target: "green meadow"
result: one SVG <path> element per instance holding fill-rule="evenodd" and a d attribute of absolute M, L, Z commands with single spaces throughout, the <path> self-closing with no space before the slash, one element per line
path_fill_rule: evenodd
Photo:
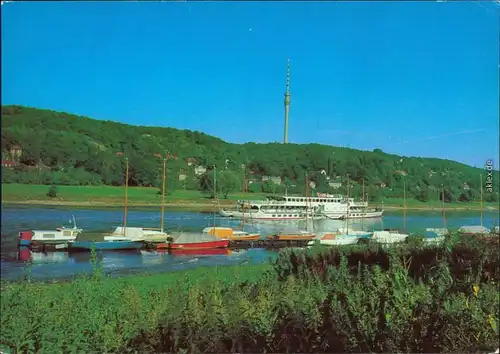
<path fill-rule="evenodd" d="M 493 352 L 499 345 L 498 325 L 500 306 L 498 287 L 500 276 L 498 238 L 493 238 L 495 245 L 482 239 L 461 238 L 455 235 L 440 246 L 427 246 L 415 238 L 405 244 L 388 248 L 375 245 L 358 245 L 344 249 L 315 247 L 311 250 L 287 250 L 268 264 L 231 267 L 203 268 L 190 271 L 113 279 L 106 277 L 94 257 L 94 273 L 89 276 L 58 284 L 30 283 L 29 278 L 20 283 L 2 283 L 0 349 L 6 353 L 25 352 L 48 353 L 56 352 L 147 353 L 164 352 L 187 353 L 285 353 L 428 352 Z"/>
<path fill-rule="evenodd" d="M 57 186 L 57 193 L 55 198 L 47 196 L 50 186 L 45 185 L 2 183 L 2 202 L 9 203 L 55 204 L 66 205 L 79 204 L 83 206 L 99 205 L 122 206 L 124 202 L 125 187 L 101 186 Z M 212 201 L 207 194 L 197 190 L 176 190 L 165 197 L 166 206 L 191 208 L 196 209 L 200 207 L 206 208 L 212 206 Z M 128 205 L 161 205 L 161 196 L 157 188 L 147 187 L 128 187 Z M 229 193 L 227 199 L 221 199 L 220 204 L 234 204 L 236 200 L 244 198 L 248 200 L 263 200 L 267 194 L 261 193 Z M 407 209 L 438 209 L 442 207 L 440 202 L 432 200 L 424 203 L 414 199 L 406 200 Z M 371 205 L 388 208 L 402 209 L 405 201 L 401 198 L 386 198 L 379 202 L 372 202 Z M 462 209 L 479 210 L 482 205 L 478 202 L 460 203 L 454 202 L 445 204 L 446 209 Z M 498 205 L 494 203 L 484 203 L 483 208 L 498 209 Z"/>
<path fill-rule="evenodd" d="M 101 186 L 57 186 L 57 193 L 56 197 L 52 198 L 47 195 L 50 186 L 44 185 L 22 184 L 2 184 L 2 201 L 9 202 L 31 201 L 56 202 L 81 202 L 88 203 L 92 202 L 105 203 L 112 205 L 123 205 L 125 196 L 125 187 Z M 132 204 L 161 204 L 161 195 L 158 188 L 148 187 L 128 187 L 128 201 Z M 212 200 L 205 194 L 200 191 L 194 190 L 176 190 L 171 195 L 166 195 L 165 200 L 166 204 L 173 203 L 200 203 L 211 204 Z M 243 197 L 242 193 L 234 193 L 228 195 L 227 201 L 235 201 Z M 246 199 L 264 199 L 264 194 L 248 194 L 244 195 Z M 220 203 L 227 202 L 223 198 Z"/>

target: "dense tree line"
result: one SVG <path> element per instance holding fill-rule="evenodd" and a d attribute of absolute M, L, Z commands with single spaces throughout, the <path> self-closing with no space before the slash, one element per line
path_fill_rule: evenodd
<path fill-rule="evenodd" d="M 246 188 L 251 192 L 262 191 L 270 193 L 296 193 L 305 191 L 305 176 L 316 183 L 315 192 L 345 192 L 346 176 L 350 178 L 353 196 L 362 196 L 362 180 L 370 199 L 375 200 L 385 197 L 402 197 L 405 183 L 408 197 L 425 201 L 438 198 L 441 184 L 444 188 L 445 201 L 470 201 L 479 199 L 480 174 L 486 175 L 486 171 L 453 161 L 433 158 L 403 157 L 385 153 L 379 149 L 365 151 L 315 144 L 232 144 L 200 132 L 170 128 L 133 126 L 109 121 L 96 120 L 64 113 L 19 106 L 2 106 L 2 160 L 19 162 L 14 168 L 2 168 L 2 182 L 72 185 L 124 185 L 125 155 L 129 162 L 129 186 L 161 186 L 162 157 L 167 153 L 178 158 L 170 158 L 167 163 L 167 189 L 171 191 L 180 188 L 205 190 L 210 193 L 213 189 L 213 176 L 209 166 L 218 166 L 218 192 L 224 194 L 243 189 L 243 174 L 254 183 L 246 183 Z M 283 182 L 280 186 L 269 181 L 258 182 L 263 175 L 281 177 Z M 197 164 L 209 168 L 201 177 L 195 177 L 194 168 Z M 485 191 L 485 201 L 498 201 L 498 191 L 494 188 L 493 194 Z M 327 182 L 341 182 L 342 188 L 335 190 Z M 492 180 L 498 185 L 499 175 L 496 170 Z M 185 180 L 179 181 L 179 173 L 186 174 Z M 190 158 L 195 161 L 190 167 L 185 160 Z M 17 146 L 23 151 L 18 157 L 15 152 Z M 122 158 L 116 153 L 123 153 Z"/>

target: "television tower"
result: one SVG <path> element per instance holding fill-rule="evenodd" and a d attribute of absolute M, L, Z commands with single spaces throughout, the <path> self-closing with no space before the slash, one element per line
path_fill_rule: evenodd
<path fill-rule="evenodd" d="M 291 100 L 290 97 L 290 59 L 288 58 L 287 66 L 286 85 L 286 90 L 284 96 L 285 119 L 284 122 L 284 144 L 288 144 L 288 129 L 289 109 Z"/>

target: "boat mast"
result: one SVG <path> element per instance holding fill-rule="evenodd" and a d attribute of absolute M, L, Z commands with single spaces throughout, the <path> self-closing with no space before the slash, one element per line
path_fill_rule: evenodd
<path fill-rule="evenodd" d="M 306 206 L 306 229 L 307 231 L 308 221 L 308 181 L 307 172 L 305 172 L 305 188 Z"/>
<path fill-rule="evenodd" d="M 213 169 L 214 173 L 213 182 L 214 203 L 213 220 L 213 231 L 215 235 L 215 229 L 216 223 L 215 219 L 216 219 L 215 213 L 216 203 L 216 167 L 214 164 Z"/>
<path fill-rule="evenodd" d="M 480 218 L 481 226 L 483 226 L 483 193 L 482 178 L 482 174 L 480 174 L 480 204 L 481 202 L 480 209 Z"/>
<path fill-rule="evenodd" d="M 406 183 L 404 180 L 403 183 L 404 191 L 403 189 L 404 205 L 404 214 L 403 225 L 403 229 L 406 230 Z"/>
<path fill-rule="evenodd" d="M 362 214 L 361 219 L 361 230 L 365 229 L 364 228 L 364 219 L 366 215 L 365 200 L 365 188 L 364 177 L 362 180 L 362 207 L 364 211 Z"/>
<path fill-rule="evenodd" d="M 446 216 L 444 204 L 444 187 L 442 183 L 441 186 L 441 190 L 442 208 L 443 222 L 443 226 L 445 230 L 446 228 Z"/>
<path fill-rule="evenodd" d="M 129 164 L 128 159 L 129 158 L 125 157 L 126 167 L 125 190 L 125 194 L 124 213 L 123 232 L 123 235 L 126 236 L 126 234 L 127 226 L 126 228 L 127 222 L 127 214 L 128 194 L 128 188 L 129 168 Z"/>
<path fill-rule="evenodd" d="M 163 164 L 162 181 L 162 197 L 161 216 L 161 223 L 160 230 L 163 234 L 164 230 L 164 210 L 165 202 L 166 174 L 166 168 L 167 154 L 165 154 L 165 156 L 163 160 Z"/>
<path fill-rule="evenodd" d="M 347 174 L 347 187 L 346 185 L 347 191 L 347 212 L 345 222 L 346 233 L 347 235 L 349 231 L 348 228 L 349 210 L 350 206 L 349 197 L 350 185 L 349 187 L 350 182 L 349 178 L 349 174 Z"/>
<path fill-rule="evenodd" d="M 243 174 L 242 179 L 242 228 L 244 228 L 245 222 L 245 200 L 244 202 L 245 194 L 245 167 L 243 166 L 242 170 Z"/>

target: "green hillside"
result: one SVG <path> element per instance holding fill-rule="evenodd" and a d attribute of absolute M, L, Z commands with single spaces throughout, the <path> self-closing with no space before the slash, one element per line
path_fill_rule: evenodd
<path fill-rule="evenodd" d="M 133 186 L 160 186 L 162 161 L 157 155 L 167 151 L 178 158 L 168 160 L 167 183 L 169 190 L 182 188 L 210 190 L 212 181 L 210 171 L 198 177 L 194 174 L 194 167 L 216 165 L 221 170 L 219 187 L 223 194 L 240 189 L 242 184 L 242 164 L 246 165 L 247 177 L 254 182 L 248 185 L 248 190 L 281 193 L 286 187 L 289 193 L 299 193 L 305 190 L 304 176 L 317 183 L 313 191 L 344 193 L 347 173 L 353 182 L 352 195 L 361 196 L 361 181 L 365 181 L 367 194 L 371 200 L 378 200 L 383 197 L 396 198 L 403 196 L 403 184 L 406 180 L 407 197 L 424 201 L 438 198 L 440 187 L 444 186 L 446 202 L 479 200 L 480 174 L 483 174 L 484 200 L 489 201 L 498 201 L 498 190 L 487 191 L 486 171 L 453 161 L 432 158 L 404 157 L 385 153 L 378 149 L 371 152 L 316 144 L 232 144 L 200 132 L 170 128 L 133 126 L 109 121 L 96 120 L 60 112 L 17 106 L 2 106 L 2 161 L 12 161 L 15 166 L 11 168 L 2 168 L 2 183 L 77 185 L 124 185 L 124 159 L 115 154 L 121 151 L 129 160 L 129 184 Z M 270 181 L 261 182 L 263 176 L 274 176 L 283 178 L 280 186 Z M 495 171 L 493 177 L 494 185 L 498 186 L 499 174 Z M 333 182 L 341 183 L 342 187 L 335 189 Z M 179 181 L 179 174 L 185 174 L 185 180 Z M 188 166 L 187 159 L 192 159 L 192 164 Z"/>

